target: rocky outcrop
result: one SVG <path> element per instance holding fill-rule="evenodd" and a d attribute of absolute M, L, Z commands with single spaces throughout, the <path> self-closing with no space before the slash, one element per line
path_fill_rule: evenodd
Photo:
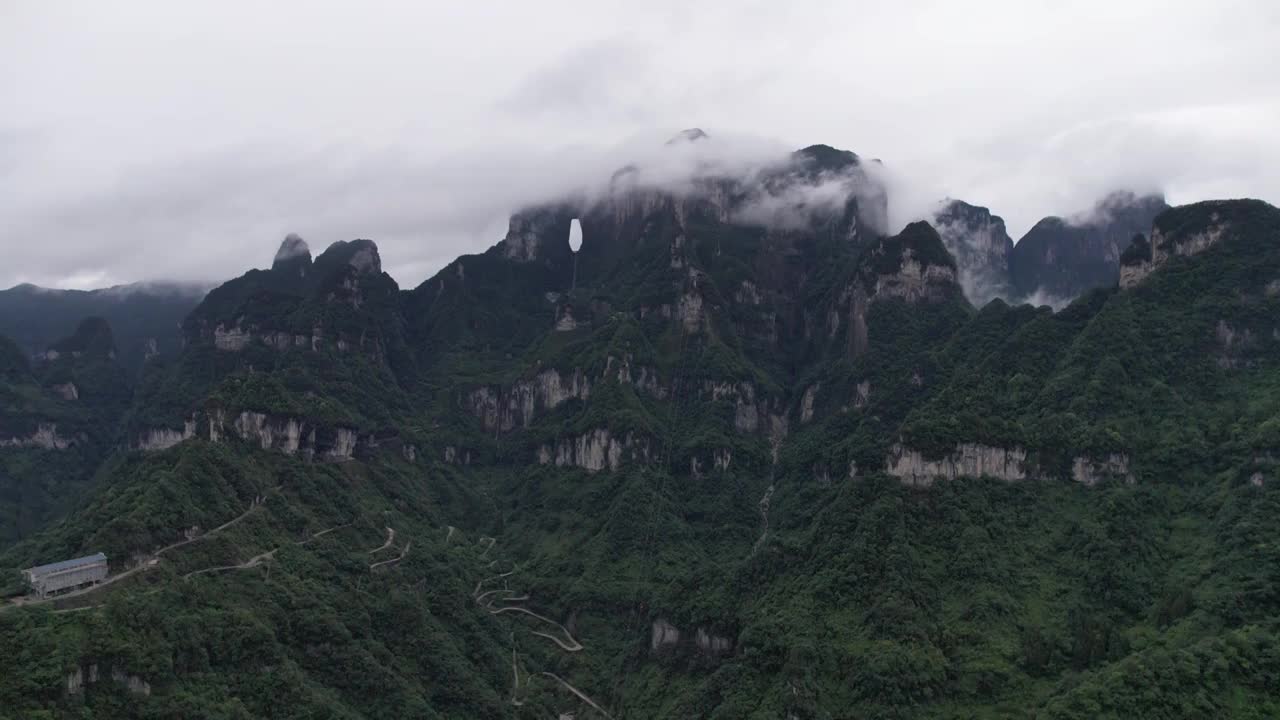
<path fill-rule="evenodd" d="M 73 382 L 66 382 L 51 386 L 51 390 L 65 400 L 70 401 L 75 401 L 79 399 L 79 394 L 78 389 Z"/>
<path fill-rule="evenodd" d="M 566 206 L 545 206 L 526 209 L 511 216 L 507 234 L 498 246 L 503 257 L 516 262 L 529 263 L 537 261 L 550 262 L 561 261 L 571 256 L 572 252 L 569 246 L 570 223 L 577 213 Z"/>
<path fill-rule="evenodd" d="M 719 655 L 727 653 L 732 649 L 733 643 L 728 637 L 712 634 L 700 627 L 696 629 L 695 638 L 695 644 L 698 649 L 706 654 L 715 655 Z"/>
<path fill-rule="evenodd" d="M 131 446 L 136 450 L 149 451 L 159 451 L 167 449 L 193 437 L 195 433 L 195 422 L 188 422 L 182 431 L 171 428 L 149 428 L 142 431 L 135 439 Z"/>
<path fill-rule="evenodd" d="M 215 347 L 219 350 L 235 352 L 243 350 L 249 343 L 253 335 L 238 325 L 230 327 L 219 324 L 214 330 L 213 334 Z"/>
<path fill-rule="evenodd" d="M 466 403 L 471 413 L 480 419 L 482 427 L 487 431 L 509 431 L 517 427 L 528 428 L 539 414 L 553 410 L 571 399 L 585 400 L 590 396 L 591 382 L 582 371 L 576 369 L 568 374 L 549 368 L 531 379 L 519 381 L 506 390 L 489 386 L 476 389 L 467 396 Z"/>
<path fill-rule="evenodd" d="M 263 450 L 273 450 L 289 455 L 299 455 L 307 460 L 318 459 L 330 462 L 342 462 L 352 459 L 360 441 L 355 430 L 343 427 L 323 428 L 298 418 L 275 416 L 249 411 L 241 411 L 229 427 L 238 439 L 256 444 Z M 221 413 L 215 413 L 209 424 L 209 436 L 211 441 L 217 441 L 226 436 L 225 420 Z"/>
<path fill-rule="evenodd" d="M 1129 457 L 1125 454 L 1114 453 L 1101 460 L 1086 456 L 1078 456 L 1073 459 L 1072 470 L 1072 480 L 1087 486 L 1092 486 L 1109 479 L 1119 479 L 1129 483 L 1135 482 L 1129 467 Z"/>
<path fill-rule="evenodd" d="M 911 248 L 906 248 L 903 253 L 902 263 L 897 272 L 877 276 L 871 299 L 900 298 L 909 303 L 917 303 L 923 301 L 944 299 L 947 291 L 957 283 L 956 269 L 940 264 L 924 264 Z"/>
<path fill-rule="evenodd" d="M 19 448 L 36 448 L 50 450 L 65 450 L 74 445 L 77 439 L 65 437 L 59 434 L 55 423 L 39 422 L 36 430 L 27 436 L 17 436 L 9 438 L 0 438 L 0 448 L 8 447 Z"/>
<path fill-rule="evenodd" d="M 557 315 L 554 327 L 555 332 L 570 332 L 576 330 L 582 324 L 574 317 L 572 305 L 562 305 L 557 310 Z"/>
<path fill-rule="evenodd" d="M 704 381 L 698 392 L 699 399 L 705 401 L 731 401 L 734 405 L 734 429 L 743 434 L 752 434 L 763 431 L 773 436 L 777 431 L 779 422 L 786 424 L 785 415 L 778 413 L 771 413 L 769 403 L 762 398 L 758 398 L 754 384 L 746 381 Z"/>
<path fill-rule="evenodd" d="M 244 327 L 238 321 L 230 326 L 220 323 L 214 329 L 212 335 L 215 347 L 220 351 L 231 352 L 242 352 L 254 342 L 280 352 L 296 349 L 308 350 L 316 352 L 328 347 L 334 348 L 340 352 L 347 352 L 357 349 L 371 348 L 374 357 L 381 357 L 380 346 L 363 335 L 349 339 L 343 337 L 327 338 L 322 328 L 317 326 L 308 333 L 293 333 L 277 330 L 262 330 Z"/>
<path fill-rule="evenodd" d="M 706 655 L 720 656 L 731 652 L 734 644 L 731 638 L 713 633 L 702 627 L 697 627 L 691 639 L 674 625 L 662 618 L 657 618 L 651 625 L 650 649 L 652 653 L 675 650 L 683 646 L 689 646 Z"/>
<path fill-rule="evenodd" d="M 1235 369 L 1248 367 L 1254 364 L 1251 360 L 1243 356 L 1257 343 L 1253 331 L 1246 327 L 1238 327 L 1224 320 L 1219 320 L 1214 329 L 1214 336 L 1219 348 L 1215 360 L 1218 366 L 1224 369 Z"/>
<path fill-rule="evenodd" d="M 900 300 L 909 304 L 936 303 L 956 299 L 963 301 L 963 293 L 957 280 L 956 266 L 937 232 L 927 223 L 917 222 L 909 225 L 898 235 L 880 240 L 865 253 L 857 272 L 842 289 L 835 304 L 828 312 L 825 324 L 828 338 L 833 339 L 845 328 L 849 354 L 853 357 L 861 356 L 869 347 L 868 315 L 872 304 L 889 300 Z"/>
<path fill-rule="evenodd" d="M 822 384 L 818 383 L 808 387 L 804 392 L 801 399 L 800 420 L 802 424 L 810 422 L 813 418 L 814 414 L 814 405 L 817 393 Z"/>
<path fill-rule="evenodd" d="M 871 390 L 871 384 L 869 380 L 865 380 L 858 383 L 855 388 L 855 392 L 853 400 L 853 408 L 858 409 L 864 408 L 868 404 Z"/>
<path fill-rule="evenodd" d="M 457 465 L 470 465 L 472 458 L 471 451 L 466 449 L 461 450 L 453 446 L 446 446 L 444 450 L 444 462 Z"/>
<path fill-rule="evenodd" d="M 66 690 L 67 694 L 77 694 L 83 692 L 84 686 L 98 683 L 101 676 L 97 662 L 84 665 L 80 665 L 65 677 Z M 149 696 L 152 691 L 151 684 L 139 676 L 128 673 L 122 669 L 113 667 L 110 672 L 110 677 L 112 681 L 124 687 L 128 692 L 138 695 Z"/>
<path fill-rule="evenodd" d="M 272 270 L 278 272 L 286 273 L 302 278 L 306 277 L 312 265 L 312 256 L 308 245 L 301 237 L 291 232 L 283 241 L 273 259 Z"/>
<path fill-rule="evenodd" d="M 663 619 L 659 618 L 652 623 L 651 630 L 651 651 L 656 651 L 665 647 L 673 647 L 678 645 L 680 641 L 680 631 L 673 625 Z"/>
<path fill-rule="evenodd" d="M 667 389 L 660 380 L 656 368 L 645 366 L 633 367 L 630 355 L 626 355 L 620 360 L 612 356 L 607 357 L 604 379 L 614 375 L 619 383 L 630 385 L 637 390 L 657 399 L 665 399 L 669 394 Z"/>
<path fill-rule="evenodd" d="M 332 462 L 341 462 L 351 460 L 358 443 L 358 439 L 355 431 L 347 428 L 336 428 L 333 441 L 323 452 L 323 457 Z"/>
<path fill-rule="evenodd" d="M 713 452 L 710 463 L 710 467 L 717 471 L 723 471 L 728 470 L 732 462 L 733 454 L 731 450 L 726 448 L 719 448 Z M 690 475 L 696 480 L 702 478 L 704 469 L 707 465 L 705 458 L 696 455 L 690 458 Z"/>
<path fill-rule="evenodd" d="M 698 292 L 687 292 L 680 297 L 677 307 L 677 316 L 685 333 L 696 333 L 702 328 L 704 320 L 703 298 Z"/>
<path fill-rule="evenodd" d="M 1007 298 L 1013 294 L 1010 279 L 1010 259 L 1015 245 L 1006 230 L 1003 219 L 994 215 L 987 209 L 956 200 L 946 202 L 935 215 L 935 225 L 944 244 L 956 261 L 959 282 L 965 295 L 975 307 L 981 307 L 996 297 Z"/>
<path fill-rule="evenodd" d="M 215 443 L 236 439 L 254 444 L 262 449 L 300 456 L 307 460 L 317 459 L 332 462 L 340 462 L 352 459 L 357 448 L 363 444 L 355 430 L 341 427 L 326 428 L 297 417 L 278 416 L 252 411 L 243 411 L 229 419 L 227 413 L 219 408 L 195 415 L 185 421 L 182 431 L 172 428 L 148 428 L 140 432 L 130 445 L 134 449 L 144 451 L 158 451 L 167 449 L 200 435 Z M 371 435 L 366 442 L 372 446 L 376 444 Z"/>
<path fill-rule="evenodd" d="M 302 425 L 296 418 L 290 418 L 279 420 L 272 420 L 265 414 L 245 411 L 239 414 L 234 421 L 233 427 L 237 435 L 242 439 L 255 442 L 264 450 L 278 450 L 290 455 L 297 453 L 304 442 Z M 315 432 L 313 427 L 305 439 L 310 446 L 314 446 Z"/>
<path fill-rule="evenodd" d="M 1213 201 L 1179 208 L 1169 214 L 1188 215 L 1199 210 L 1207 216 L 1202 220 L 1192 223 L 1192 229 L 1177 224 L 1177 218 L 1169 218 L 1167 222 L 1157 222 L 1152 229 L 1149 244 L 1126 253 L 1121 271 L 1121 288 L 1130 288 L 1140 283 L 1148 276 L 1176 256 L 1194 256 L 1216 245 L 1233 233 L 1233 225 L 1227 214 L 1243 209 L 1239 206 L 1231 206 L 1232 201 Z"/>
<path fill-rule="evenodd" d="M 939 458 L 932 458 L 919 451 L 895 444 L 886 460 L 887 473 L 912 486 L 923 487 L 931 485 L 936 479 L 951 480 L 961 477 L 991 477 L 1007 481 L 1020 481 L 1032 476 L 1027 465 L 1027 452 L 1021 447 L 1006 448 L 994 447 L 972 443 L 958 444 L 951 453 Z"/>
<path fill-rule="evenodd" d="M 541 446 L 537 452 L 538 463 L 579 467 L 592 473 L 604 470 L 617 470 L 624 461 L 648 461 L 651 455 L 649 442 L 630 433 L 620 438 L 614 437 L 608 429 L 599 428 L 575 437 L 563 438 L 554 443 Z"/>

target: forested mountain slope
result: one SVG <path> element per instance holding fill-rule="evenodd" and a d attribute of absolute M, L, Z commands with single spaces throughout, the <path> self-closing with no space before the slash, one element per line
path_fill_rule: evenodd
<path fill-rule="evenodd" d="M 114 330 L 120 362 L 131 373 L 136 374 L 149 356 L 177 354 L 180 343 L 179 323 L 199 303 L 206 290 L 206 286 L 171 283 L 139 283 L 87 291 L 53 289 L 26 284 L 0 291 L 0 334 L 6 335 L 29 353 L 39 353 L 66 334 L 67 330 L 86 317 L 102 317 Z"/>
<path fill-rule="evenodd" d="M 977 311 L 965 297 L 958 263 L 930 223 L 887 233 L 884 191 L 857 155 L 814 145 L 781 166 L 748 176 L 705 175 L 679 193 L 643 184 L 643 171 L 619 172 L 608 192 L 530 208 L 513 217 L 507 237 L 484 254 L 461 257 L 414 290 L 399 290 L 369 240 L 335 244 L 314 259 L 300 238 L 288 238 L 272 265 L 219 286 L 184 320 L 182 353 L 147 366 L 92 491 L 62 520 L 3 550 L 0 565 L 14 569 L 87 552 L 105 551 L 119 580 L 79 596 L 0 609 L 0 712 L 20 717 L 344 717 L 887 718 L 1274 717 L 1280 710 L 1276 528 L 1280 211 L 1252 200 L 1204 203 L 1166 210 L 1124 260 L 1124 288 L 1095 289 L 1060 312 L 994 301 Z M 584 229 L 580 251 L 567 246 L 572 219 Z M 833 182 L 839 201 L 813 202 Z M 5 377 L 28 377 L 19 357 Z"/>

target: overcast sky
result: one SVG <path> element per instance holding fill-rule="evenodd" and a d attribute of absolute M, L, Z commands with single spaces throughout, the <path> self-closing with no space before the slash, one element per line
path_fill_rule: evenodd
<path fill-rule="evenodd" d="M 1280 204 L 1280 4 L 1274 0 L 1010 2 L 712 2 L 611 0 L 514 2 L 235 2 L 0 0 L 0 288 L 25 281 L 56 287 L 93 287 L 144 279 L 221 280 L 267 264 L 285 233 L 298 232 L 317 251 L 334 240 L 367 237 L 378 241 L 385 267 L 405 287 L 416 285 L 458 254 L 481 251 L 501 238 L 511 209 L 583 180 L 685 126 L 696 126 L 754 147 L 796 148 L 821 142 L 882 159 L 894 174 L 893 221 L 900 224 L 946 194 L 990 207 L 1005 218 L 1015 239 L 1043 215 L 1079 212 L 1111 188 L 1162 189 L 1173 203 L 1249 195 Z"/>

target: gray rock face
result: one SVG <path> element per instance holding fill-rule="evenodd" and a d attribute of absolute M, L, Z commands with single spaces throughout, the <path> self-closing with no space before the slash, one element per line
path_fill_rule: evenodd
<path fill-rule="evenodd" d="M 604 378 L 609 377 L 616 367 L 616 378 L 619 383 L 630 385 L 639 391 L 657 399 L 665 399 L 668 395 L 668 389 L 662 382 L 656 369 L 652 367 L 643 366 L 633 367 L 630 354 L 619 360 L 612 356 L 607 357 Z"/>
<path fill-rule="evenodd" d="M 1065 302 L 1092 288 L 1113 286 L 1120 279 L 1120 259 L 1135 235 L 1150 231 L 1155 217 L 1169 207 L 1160 195 L 1139 196 L 1129 192 L 1116 192 L 1102 199 L 1090 211 L 1066 218 L 1050 217 L 1042 219 L 1015 244 L 1010 263 L 1011 277 L 1018 296 Z"/>
<path fill-rule="evenodd" d="M 872 299 L 900 298 L 912 303 L 930 300 L 934 301 L 943 299 L 949 287 L 957 282 L 956 269 L 943 265 L 933 264 L 925 265 L 918 259 L 912 249 L 908 248 L 904 250 L 901 267 L 898 272 L 877 276 L 874 291 L 871 295 Z"/>
<path fill-rule="evenodd" d="M 277 416 L 251 411 L 242 411 L 228 422 L 227 414 L 221 410 L 213 410 L 208 415 L 198 414 L 186 420 L 182 430 L 170 428 L 149 428 L 142 431 L 130 444 L 133 449 L 145 451 L 161 451 L 200 435 L 215 443 L 235 439 L 252 443 L 264 450 L 271 450 L 290 455 L 298 455 L 308 460 L 318 459 L 333 462 L 341 462 L 351 459 L 360 442 L 357 432 L 349 428 L 323 429 L 301 418 Z"/>
<path fill-rule="evenodd" d="M 1078 456 L 1073 459 L 1072 472 L 1072 480 L 1087 486 L 1092 486 L 1109 479 L 1119 479 L 1132 483 L 1134 479 L 1130 471 L 1128 454 L 1114 453 L 1102 459 L 1097 459 L 1086 456 Z"/>
<path fill-rule="evenodd" d="M 328 338 L 320 326 L 313 327 L 310 334 L 292 334 L 284 331 L 262 330 L 241 325 L 241 320 L 228 327 L 221 323 L 214 328 L 212 338 L 216 349 L 226 352 L 241 352 L 255 342 L 282 353 L 292 349 L 301 349 L 316 352 L 326 348 L 334 348 L 340 352 L 363 351 L 377 359 L 381 358 L 381 347 L 375 342 L 369 342 L 365 335 L 349 340 L 342 337 Z"/>
<path fill-rule="evenodd" d="M 1169 236 L 1158 227 L 1153 228 L 1148 246 L 1140 248 L 1141 252 L 1127 253 L 1124 264 L 1120 269 L 1120 287 L 1131 288 L 1142 282 L 1150 274 L 1176 256 L 1193 256 L 1215 245 L 1231 234 L 1231 225 L 1215 212 L 1211 216 L 1211 223 L 1203 230 L 1174 238 Z"/>
<path fill-rule="evenodd" d="M 678 645 L 680 641 L 680 631 L 674 626 L 663 619 L 659 618 L 652 623 L 651 630 L 651 651 L 656 651 L 664 647 L 672 647 Z"/>
<path fill-rule="evenodd" d="M 311 253 L 308 245 L 301 237 L 291 232 L 283 241 L 273 259 L 273 269 L 280 269 L 285 266 L 292 267 L 297 266 L 301 275 L 305 275 L 306 269 L 311 263 Z"/>
<path fill-rule="evenodd" d="M 253 335 L 238 325 L 229 328 L 220 324 L 213 330 L 215 347 L 219 350 L 234 352 L 240 351 L 247 347 Z"/>
<path fill-rule="evenodd" d="M 569 246 L 569 233 L 572 220 L 578 212 L 566 206 L 544 206 L 524 210 L 511 216 L 507 234 L 500 244 L 503 257 L 517 262 L 528 263 L 537 261 L 555 263 L 571 259 L 573 253 Z"/>
<path fill-rule="evenodd" d="M 520 381 L 508 388 L 483 387 L 473 391 L 467 396 L 467 403 L 473 415 L 477 416 L 486 431 L 509 431 L 517 427 L 527 428 L 538 415 L 552 410 L 571 399 L 585 400 L 590 396 L 591 382 L 580 369 L 565 374 L 549 368 L 531 379 Z"/>
<path fill-rule="evenodd" d="M 698 390 L 698 398 L 703 401 L 731 401 L 734 406 L 734 427 L 737 432 L 745 434 L 754 434 L 758 432 L 768 432 L 771 437 L 776 434 L 780 423 L 786 424 L 785 414 L 771 414 L 769 401 L 757 396 L 756 388 L 752 383 L 743 381 L 734 382 L 726 381 L 704 381 Z"/>
<path fill-rule="evenodd" d="M 617 470 L 624 460 L 635 461 L 648 461 L 651 456 L 649 443 L 629 432 L 622 439 L 614 437 L 608 429 L 598 428 L 576 437 L 562 438 L 553 445 L 544 445 L 539 448 L 537 457 L 540 464 L 554 464 L 558 466 L 576 466 L 593 473 L 607 469 L 611 471 Z"/>
<path fill-rule="evenodd" d="M 66 693 L 71 694 L 78 694 L 84 691 L 84 685 L 91 685 L 97 683 L 100 678 L 99 668 L 97 662 L 86 665 L 78 665 L 75 670 L 65 677 Z M 139 676 L 131 674 L 119 668 L 112 668 L 110 673 L 111 681 L 123 686 L 132 694 L 150 696 L 152 689 L 150 684 Z"/>
<path fill-rule="evenodd" d="M 303 441 L 302 426 L 295 417 L 277 421 L 270 420 L 265 414 L 245 411 L 239 414 L 236 418 L 233 426 L 236 433 L 241 439 L 254 441 L 264 450 L 274 449 L 290 455 L 298 453 Z M 314 429 L 307 439 L 314 444 Z"/>
<path fill-rule="evenodd" d="M 360 274 L 377 274 L 382 272 L 379 251 L 374 243 L 366 241 L 353 241 L 361 244 L 352 255 L 348 262 Z"/>
<path fill-rule="evenodd" d="M 5 438 L 0 438 L 0 447 L 29 448 L 37 448 L 49 450 L 66 450 L 76 442 L 74 438 L 69 438 L 59 435 L 56 423 L 39 423 L 36 430 L 28 436 Z"/>
<path fill-rule="evenodd" d="M 663 618 L 657 618 L 651 625 L 650 647 L 652 653 L 676 649 L 683 645 L 690 645 L 705 655 L 718 656 L 731 652 L 734 643 L 731 638 L 713 633 L 702 627 L 696 627 L 691 644 L 687 635 L 683 633 L 675 626 Z"/>
<path fill-rule="evenodd" d="M 685 332 L 690 333 L 698 332 L 702 327 L 704 320 L 703 300 L 700 294 L 695 291 L 686 293 L 682 295 L 677 306 L 677 315 Z"/>
<path fill-rule="evenodd" d="M 994 298 L 1011 298 L 1010 259 L 1015 245 L 1006 230 L 1003 219 L 992 214 L 987 208 L 974 206 L 959 200 L 946 201 L 935 215 L 935 226 L 947 249 L 956 260 L 959 281 L 965 295 L 975 307 L 982 307 Z"/>
<path fill-rule="evenodd" d="M 944 457 L 935 459 L 929 458 L 919 451 L 898 444 L 893 447 L 886 463 L 888 473 L 909 485 L 923 487 L 931 485 L 936 479 L 953 480 L 959 477 L 991 477 L 1007 481 L 1019 481 L 1029 478 L 1026 450 L 1020 447 L 1006 448 L 993 447 L 972 443 L 964 443 L 956 446 L 953 452 Z"/>

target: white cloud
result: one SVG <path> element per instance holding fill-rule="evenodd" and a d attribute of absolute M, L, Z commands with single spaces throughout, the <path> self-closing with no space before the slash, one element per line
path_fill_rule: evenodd
<path fill-rule="evenodd" d="M 1044 4 L 1021 2 L 700 3 L 547 0 L 536 4 L 377 2 L 361 5 L 301 2 L 188 4 L 141 0 L 104 9 L 93 2 L 9 2 L 0 13 L 0 96 L 9 100 L 0 121 L 0 286 L 23 281 L 78 286 L 153 278 L 218 280 L 267 263 L 284 233 L 297 231 L 318 250 L 331 240 L 370 237 L 379 242 L 386 267 L 405 285 L 414 285 L 459 253 L 480 251 L 499 239 L 509 210 L 617 169 L 611 164 L 683 127 L 699 126 L 743 146 L 725 156 L 742 159 L 822 142 L 886 161 L 893 224 L 923 216 L 939 196 L 959 197 L 1003 215 L 1015 239 L 1041 216 L 1081 210 L 1115 186 L 1163 187 L 1171 203 L 1240 194 L 1280 202 L 1280 78 L 1273 69 L 1280 8 L 1266 0 Z M 679 177 L 691 157 L 659 160 L 648 172 Z"/>

